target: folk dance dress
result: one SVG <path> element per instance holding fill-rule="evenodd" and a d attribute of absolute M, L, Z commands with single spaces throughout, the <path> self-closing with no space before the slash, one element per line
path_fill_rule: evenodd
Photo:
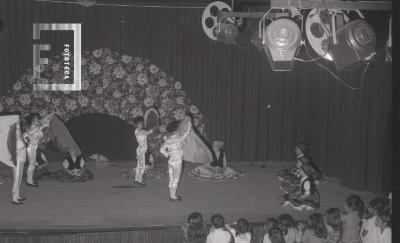
<path fill-rule="evenodd" d="M 309 161 L 306 163 L 302 162 L 300 166 L 302 167 L 296 168 L 296 172 L 292 178 L 288 178 L 287 180 L 283 181 L 280 187 L 283 191 L 287 193 L 291 193 L 297 191 L 297 190 L 301 184 L 301 179 L 297 174 L 299 169 L 301 168 L 312 178 L 314 182 L 318 182 L 318 179 L 321 178 L 321 174 L 319 168 L 308 159 L 305 157 L 299 161 Z"/>
<path fill-rule="evenodd" d="M 222 180 L 237 179 L 241 174 L 241 173 L 232 168 L 227 165 L 226 155 L 224 151 L 222 149 L 218 151 L 214 151 L 217 158 L 217 161 L 206 163 L 205 165 L 199 166 L 193 169 L 189 174 L 190 175 L 197 179 L 210 180 Z"/>
<path fill-rule="evenodd" d="M 138 143 L 138 146 L 136 150 L 137 157 L 137 164 L 135 172 L 135 181 L 138 182 L 142 182 L 142 178 L 145 171 L 146 161 L 145 157 L 147 149 L 148 149 L 147 136 L 153 132 L 151 130 L 147 131 L 143 129 L 139 128 L 138 127 L 135 131 L 135 135 Z"/>
<path fill-rule="evenodd" d="M 320 195 L 316 188 L 315 182 L 314 182 L 313 178 L 308 176 L 305 176 L 301 178 L 300 185 L 298 191 L 290 193 L 284 195 L 284 198 L 285 204 L 290 204 L 296 209 L 300 209 L 302 210 L 303 208 L 312 209 L 319 208 L 320 206 Z"/>
<path fill-rule="evenodd" d="M 186 138 L 189 135 L 191 127 L 191 122 L 188 122 L 187 129 L 182 136 L 177 135 L 173 135 L 166 139 L 165 143 L 161 146 L 160 151 L 165 157 L 169 157 L 168 163 L 169 183 L 169 189 L 177 189 L 180 179 L 182 170 L 182 166 L 183 150 L 182 148 Z"/>

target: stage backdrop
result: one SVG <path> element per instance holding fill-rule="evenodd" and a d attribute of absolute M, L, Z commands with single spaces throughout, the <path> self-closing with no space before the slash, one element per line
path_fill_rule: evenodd
<path fill-rule="evenodd" d="M 30 0 L 2 0 L 0 10 L 5 26 L 4 32 L 8 54 L 3 56 L 0 65 L 10 78 L 1 80 L 1 92 L 10 89 L 21 73 L 32 65 L 32 23 L 82 23 L 82 50 L 92 50 L 104 47 L 122 53 L 148 59 L 177 80 L 181 81 L 188 95 L 204 114 L 207 134 L 212 139 L 224 139 L 229 160 L 242 161 L 292 160 L 294 143 L 301 141 L 310 143 L 313 160 L 325 172 L 341 178 L 344 184 L 356 188 L 375 190 L 389 189 L 390 159 L 386 155 L 392 153 L 386 149 L 390 139 L 391 65 L 384 63 L 384 54 L 380 49 L 376 62 L 367 70 L 362 90 L 350 90 L 314 63 L 297 63 L 293 72 L 273 72 L 270 68 L 266 55 L 252 47 L 244 49 L 211 41 L 203 32 L 201 24 L 202 8 L 184 9 L 98 6 L 85 8 L 75 4 L 35 2 Z M 43 33 L 40 43 L 51 43 L 53 50 L 59 49 L 68 37 L 61 33 Z M 381 49 L 386 36 L 388 13 L 380 13 L 380 23 L 371 23 L 378 31 L 378 44 Z M 350 85 L 360 86 L 360 71 L 349 72 L 343 77 Z M 47 56 L 53 56 L 60 53 L 54 52 Z"/>

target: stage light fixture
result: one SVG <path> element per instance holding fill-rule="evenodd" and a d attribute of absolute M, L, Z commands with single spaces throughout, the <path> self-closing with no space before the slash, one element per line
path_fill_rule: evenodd
<path fill-rule="evenodd" d="M 329 61 L 334 61 L 329 52 L 329 34 L 336 35 L 336 30 L 344 26 L 345 22 L 349 21 L 348 17 L 340 10 L 335 10 L 321 9 L 313 8 L 308 14 L 306 19 L 305 28 L 305 33 L 309 44 L 316 54 Z"/>
<path fill-rule="evenodd" d="M 239 33 L 238 27 L 234 24 L 228 23 L 220 23 L 218 27 L 214 30 L 216 30 L 216 33 L 217 41 L 221 42 L 225 44 L 236 44 L 236 39 Z"/>
<path fill-rule="evenodd" d="M 334 62 L 337 69 L 339 71 L 351 70 L 358 67 L 362 64 L 366 62 L 370 62 L 374 60 L 376 44 L 376 34 L 372 26 L 368 24 L 366 20 L 362 19 L 358 19 L 349 22 L 343 27 L 336 32 L 336 45 L 331 38 L 329 49 Z"/>
<path fill-rule="evenodd" d="M 271 67 L 273 71 L 291 71 L 293 67 L 294 61 L 294 57 L 298 49 L 301 44 L 301 32 L 299 27 L 293 20 L 286 18 L 279 18 L 270 23 L 267 27 L 263 33 L 263 43 L 264 49 L 268 57 Z"/>

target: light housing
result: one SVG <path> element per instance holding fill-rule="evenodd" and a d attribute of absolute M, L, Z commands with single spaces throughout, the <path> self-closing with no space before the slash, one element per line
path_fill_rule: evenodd
<path fill-rule="evenodd" d="M 291 71 L 293 67 L 294 61 L 294 57 L 298 49 L 301 44 L 301 32 L 299 27 L 293 20 L 286 18 L 279 18 L 270 23 L 267 27 L 263 33 L 263 41 L 264 49 L 269 59 L 270 64 L 273 71 Z"/>
<path fill-rule="evenodd" d="M 335 45 L 331 39 L 330 44 L 330 51 L 336 67 L 338 71 L 342 71 L 351 70 L 358 67 L 365 62 L 369 62 L 374 60 L 376 45 L 376 34 L 372 26 L 368 24 L 366 20 L 362 19 L 359 19 L 348 22 L 345 26 L 338 30 L 336 34 L 337 44 Z"/>

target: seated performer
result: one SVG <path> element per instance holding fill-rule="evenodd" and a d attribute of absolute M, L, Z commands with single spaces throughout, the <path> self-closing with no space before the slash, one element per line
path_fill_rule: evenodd
<path fill-rule="evenodd" d="M 295 175 L 297 171 L 298 167 L 293 167 L 291 168 L 282 170 L 277 173 L 277 177 L 282 181 L 290 180 L 296 177 Z M 309 145 L 303 142 L 301 143 L 296 144 L 294 151 L 296 156 L 296 160 L 298 160 L 303 157 L 307 155 L 308 155 L 309 149 Z"/>
<path fill-rule="evenodd" d="M 302 167 L 306 174 L 310 176 L 318 183 L 318 179 L 321 178 L 321 173 L 318 167 L 313 163 L 311 161 L 307 156 L 304 156 L 296 160 L 296 166 L 297 170 L 295 175 L 293 177 L 289 177 L 285 180 L 282 183 L 281 187 L 280 187 L 283 191 L 288 192 L 293 191 L 293 189 L 297 189 L 299 187 L 300 183 L 300 177 L 298 174 L 298 169 Z"/>
<path fill-rule="evenodd" d="M 39 119 L 39 115 L 35 113 L 32 113 L 26 117 L 26 121 L 28 125 L 28 130 L 22 135 L 27 145 L 27 151 L 28 159 L 29 163 L 27 173 L 27 180 L 26 185 L 33 187 L 38 187 L 37 182 L 33 181 L 33 176 L 37 161 L 36 162 L 37 151 L 39 144 L 40 139 L 44 136 L 43 129 L 50 126 L 50 121 L 51 117 L 54 113 L 50 114 L 41 120 Z"/>
<path fill-rule="evenodd" d="M 153 130 L 149 130 L 149 131 L 144 130 L 144 118 L 142 117 L 138 117 L 136 118 L 135 119 L 135 124 L 136 128 L 135 131 L 135 136 L 138 143 L 138 146 L 136 150 L 137 156 L 136 155 L 137 160 L 137 164 L 135 172 L 135 177 L 134 184 L 142 185 L 146 185 L 143 181 L 143 175 L 145 171 L 146 165 L 146 160 L 145 158 L 146 152 L 148 148 L 147 140 L 147 136 L 153 132 Z"/>
<path fill-rule="evenodd" d="M 170 193 L 170 201 L 182 201 L 182 197 L 177 195 L 177 191 L 181 175 L 182 170 L 182 166 L 183 150 L 182 148 L 186 138 L 190 134 L 192 124 L 190 116 L 186 116 L 182 123 L 183 126 L 187 126 L 185 131 L 181 136 L 180 131 L 180 121 L 175 121 L 170 123 L 167 128 L 167 132 L 169 133 L 169 136 L 165 137 L 166 139 L 163 145 L 161 146 L 160 151 L 164 156 L 168 158 L 169 185 Z"/>
<path fill-rule="evenodd" d="M 237 179 L 241 172 L 238 172 L 227 165 L 226 154 L 223 149 L 224 143 L 223 141 L 213 141 L 213 150 L 216 156 L 217 160 L 213 161 L 197 167 L 188 174 L 198 179 L 217 180 Z"/>
<path fill-rule="evenodd" d="M 320 207 L 320 197 L 319 193 L 316 188 L 315 182 L 313 178 L 306 173 L 308 165 L 304 165 L 298 170 L 298 174 L 301 178 L 300 182 L 301 182 L 299 187 L 297 191 L 285 194 L 283 197 L 284 202 L 283 206 L 291 205 L 294 209 L 302 211 L 303 209 L 312 210 Z"/>

